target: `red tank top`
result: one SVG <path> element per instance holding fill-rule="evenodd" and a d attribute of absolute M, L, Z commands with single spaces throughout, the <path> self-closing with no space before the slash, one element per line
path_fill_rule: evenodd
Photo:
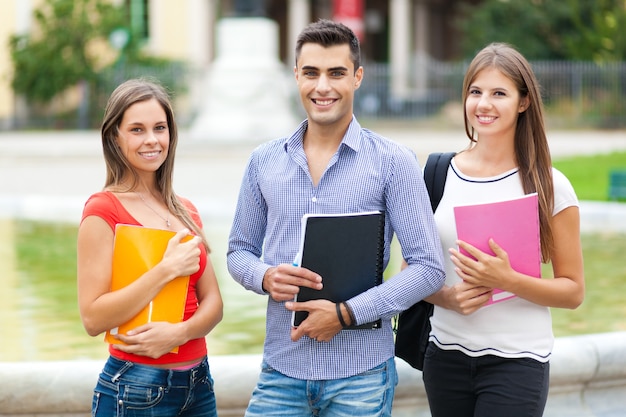
<path fill-rule="evenodd" d="M 124 207 L 113 193 L 105 191 L 93 194 L 85 204 L 81 221 L 90 216 L 95 215 L 106 221 L 115 233 L 115 227 L 118 223 L 142 226 Z M 204 338 L 191 340 L 179 347 L 178 353 L 168 353 L 157 359 L 123 352 L 109 346 L 109 354 L 121 360 L 125 360 L 148 365 L 165 364 L 183 362 L 202 357 L 207 354 L 206 342 Z M 183 321 L 188 319 L 197 311 L 198 304 L 196 286 L 205 269 L 207 261 L 207 254 L 204 245 L 200 244 L 201 253 L 200 258 L 200 268 L 196 273 L 190 276 L 189 286 L 187 295 L 185 311 Z M 179 197 L 189 212 L 197 226 L 202 229 L 202 223 L 196 208 L 189 200 Z"/>

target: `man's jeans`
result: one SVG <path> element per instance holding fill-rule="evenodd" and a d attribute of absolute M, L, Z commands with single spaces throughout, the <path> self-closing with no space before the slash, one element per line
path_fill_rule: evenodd
<path fill-rule="evenodd" d="M 263 362 L 262 369 L 257 386 L 253 393 L 245 417 L 290 416 L 306 417 L 310 416 L 329 417 L 390 417 L 395 387 L 398 381 L 394 359 L 393 357 L 384 363 L 363 373 L 350 377 L 333 380 L 301 380 L 288 377 L 280 373 Z"/>

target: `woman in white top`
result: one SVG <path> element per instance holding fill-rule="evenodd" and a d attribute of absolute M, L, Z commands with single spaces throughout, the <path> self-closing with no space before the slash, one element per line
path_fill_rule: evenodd
<path fill-rule="evenodd" d="M 554 339 L 549 307 L 577 308 L 584 299 L 584 278 L 578 200 L 569 180 L 552 166 L 545 130 L 539 85 L 527 60 L 509 44 L 493 43 L 479 52 L 469 66 L 463 84 L 466 133 L 470 140 L 469 147 L 455 156 L 449 166 L 444 193 L 435 215 L 444 251 L 449 254 L 446 264 L 446 285 L 426 300 L 435 304 L 429 345 L 425 357 L 423 377 L 433 417 L 519 417 L 542 416 L 547 397 L 549 382 L 549 361 Z M 495 257 L 457 239 L 453 206 L 482 203 L 513 198 L 538 192 L 541 252 L 543 263 L 551 262 L 554 278 L 539 279 L 517 272 L 511 268 L 507 253 L 493 241 L 489 242 Z M 494 287 L 516 294 L 514 298 L 488 305 Z M 463 256 L 458 247 L 465 249 L 473 257 Z"/>

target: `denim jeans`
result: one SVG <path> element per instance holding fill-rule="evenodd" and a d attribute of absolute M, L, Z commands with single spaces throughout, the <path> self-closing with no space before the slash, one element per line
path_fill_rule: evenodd
<path fill-rule="evenodd" d="M 206 356 L 200 364 L 188 370 L 180 371 L 162 369 L 120 360 L 113 357 L 109 357 L 99 377 L 94 393 L 92 404 L 92 416 L 109 417 L 113 416 L 120 417 L 172 417 L 176 416 L 199 417 L 216 417 L 217 413 L 213 382 Z"/>
<path fill-rule="evenodd" d="M 547 399 L 549 384 L 549 363 L 544 363 L 528 358 L 504 358 L 491 355 L 476 357 L 470 357 L 459 351 L 453 350 L 443 350 L 430 342 L 426 352 L 423 373 L 423 377 L 432 417 L 542 417 Z"/>
<path fill-rule="evenodd" d="M 333 380 L 302 380 L 291 378 L 280 373 L 263 362 L 262 369 L 257 386 L 252 395 L 245 417 L 289 416 L 306 417 L 310 416 L 321 417 L 390 417 L 397 376 L 394 357 L 382 364 L 355 376 Z"/>

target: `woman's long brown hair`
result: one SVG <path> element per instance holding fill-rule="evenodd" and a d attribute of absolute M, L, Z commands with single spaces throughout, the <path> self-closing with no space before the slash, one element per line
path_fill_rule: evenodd
<path fill-rule="evenodd" d="M 510 45 L 503 43 L 492 43 L 480 51 L 471 62 L 466 73 L 463 84 L 463 104 L 467 99 L 469 87 L 479 72 L 488 68 L 496 68 L 511 80 L 516 86 L 521 97 L 527 97 L 529 105 L 526 110 L 519 114 L 515 134 L 514 149 L 523 189 L 526 194 L 538 192 L 541 249 L 543 262 L 549 262 L 553 247 L 552 221 L 554 205 L 554 194 L 551 157 L 546 135 L 543 112 L 543 106 L 539 84 L 529 63 L 517 50 Z M 467 135 L 472 142 L 476 142 L 475 132 L 465 114 L 465 130 Z"/>

